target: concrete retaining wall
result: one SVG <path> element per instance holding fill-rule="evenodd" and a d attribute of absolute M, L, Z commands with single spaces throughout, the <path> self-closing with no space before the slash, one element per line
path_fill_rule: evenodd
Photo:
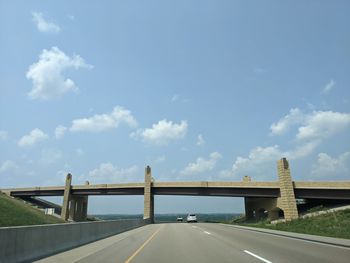
<path fill-rule="evenodd" d="M 25 262 L 40 258 L 69 249 L 119 233 L 148 224 L 150 220 L 136 219 L 134 220 L 120 220 L 93 222 L 72 223 L 34 226 L 10 227 L 4 227 L 0 228 L 0 263 Z"/>

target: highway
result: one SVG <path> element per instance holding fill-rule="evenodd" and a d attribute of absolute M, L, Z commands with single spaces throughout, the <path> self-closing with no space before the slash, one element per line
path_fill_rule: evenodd
<path fill-rule="evenodd" d="M 204 223 L 169 223 L 167 224 L 155 224 L 149 225 L 129 231 L 70 250 L 38 261 L 42 263 L 65 262 L 93 263 L 98 262 L 128 263 L 157 262 L 161 263 L 168 262 L 202 262 L 266 262 L 298 262 L 349 262 L 350 256 L 350 248 L 342 247 L 263 233 L 236 228 L 228 225 Z"/>

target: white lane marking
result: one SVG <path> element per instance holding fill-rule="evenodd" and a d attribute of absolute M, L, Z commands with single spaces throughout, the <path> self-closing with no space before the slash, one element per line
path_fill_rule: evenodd
<path fill-rule="evenodd" d="M 203 229 L 197 226 L 192 226 L 192 228 L 198 229 L 203 231 L 205 234 L 210 235 L 211 235 L 211 233 L 207 231 L 206 231 Z"/>
<path fill-rule="evenodd" d="M 266 263 L 272 263 L 272 262 L 261 257 L 247 250 L 244 250 L 244 252 L 262 261 Z"/>

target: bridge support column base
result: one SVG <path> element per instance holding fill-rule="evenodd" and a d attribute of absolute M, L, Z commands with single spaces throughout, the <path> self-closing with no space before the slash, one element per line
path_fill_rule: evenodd
<path fill-rule="evenodd" d="M 86 221 L 87 217 L 87 211 L 88 201 L 88 197 L 86 196 L 72 196 L 70 201 L 69 216 L 71 220 L 76 221 Z"/>
<path fill-rule="evenodd" d="M 245 211 L 246 219 L 249 220 L 259 220 L 264 219 L 275 220 L 279 218 L 281 211 L 282 210 L 278 208 L 278 199 L 276 198 L 255 198 L 245 197 Z"/>

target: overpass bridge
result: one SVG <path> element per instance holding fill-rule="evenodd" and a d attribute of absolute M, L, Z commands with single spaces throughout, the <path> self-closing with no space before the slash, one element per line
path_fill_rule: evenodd
<path fill-rule="evenodd" d="M 155 182 L 152 177 L 151 173 L 151 169 L 148 165 L 145 170 L 145 183 L 111 184 L 102 184 L 90 185 L 88 182 L 84 185 L 72 185 L 72 176 L 68 173 L 65 186 L 34 187 L 24 188 L 2 189 L 2 191 L 12 196 L 21 198 L 51 196 L 63 196 L 63 200 L 61 216 L 64 220 L 85 221 L 87 216 L 88 195 L 144 195 L 144 219 L 150 218 L 153 222 L 154 214 L 154 195 L 177 195 L 200 196 L 245 197 L 245 210 L 247 218 L 258 217 L 267 212 L 268 216 L 271 220 L 276 219 L 282 214 L 286 220 L 298 218 L 297 199 L 304 199 L 309 201 L 316 200 L 321 202 L 326 202 L 330 200 L 341 201 L 350 203 L 350 181 L 342 182 L 294 182 L 291 177 L 289 164 L 285 157 L 277 162 L 278 177 L 278 181 L 272 182 L 257 182 L 251 181 L 250 177 L 245 176 L 241 182 L 210 182 L 206 181 L 194 182 Z"/>

